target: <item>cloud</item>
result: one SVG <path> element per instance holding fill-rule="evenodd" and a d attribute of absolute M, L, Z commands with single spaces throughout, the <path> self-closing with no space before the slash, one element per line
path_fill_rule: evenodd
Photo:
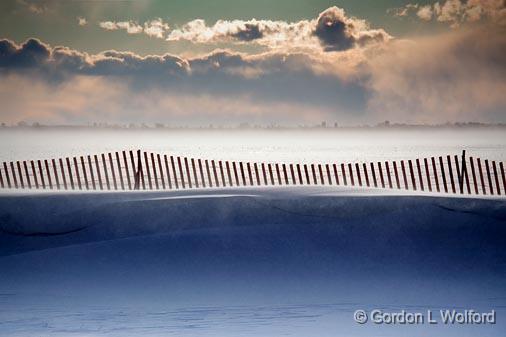
<path fill-rule="evenodd" d="M 369 64 L 371 97 L 369 107 L 371 111 L 376 111 L 386 119 L 397 119 L 402 116 L 409 121 L 420 121 L 437 122 L 470 120 L 504 122 L 505 118 L 504 111 L 506 107 L 506 65 L 504 61 L 504 50 L 506 50 L 506 31 L 504 27 L 483 26 L 478 28 L 457 30 L 441 35 L 422 38 L 413 41 L 399 40 L 394 42 L 380 55 L 371 60 Z"/>
<path fill-rule="evenodd" d="M 158 18 L 145 22 L 143 26 L 135 21 L 121 21 L 117 22 L 111 21 L 104 21 L 99 23 L 99 26 L 104 29 L 109 31 L 116 30 L 125 30 L 129 34 L 137 34 L 144 33 L 149 36 L 158 38 L 163 39 L 165 33 L 170 28 L 168 24 L 164 23 L 162 19 Z"/>
<path fill-rule="evenodd" d="M 79 26 L 83 26 L 87 25 L 87 21 L 86 18 L 82 17 L 77 17 L 78 24 Z"/>
<path fill-rule="evenodd" d="M 436 2 L 432 4 L 423 5 L 413 4 L 408 4 L 403 7 L 398 8 L 388 11 L 397 16 L 407 16 L 416 11 L 416 16 L 423 21 L 431 21 L 434 17 L 437 22 L 447 23 L 453 28 L 457 28 L 463 23 L 471 23 L 485 21 L 493 24 L 506 25 L 506 2 L 503 0 L 447 0 L 443 2 Z"/>
<path fill-rule="evenodd" d="M 17 4 L 18 4 L 26 9 L 30 12 L 36 14 L 42 14 L 48 11 L 48 7 L 46 3 L 44 2 L 33 0 L 16 0 Z"/>
<path fill-rule="evenodd" d="M 489 24 L 449 31 L 444 34 L 401 40 L 332 52 L 270 50 L 263 53 L 251 55 L 225 50 L 217 50 L 209 54 L 186 58 L 170 54 L 141 56 L 134 53 L 109 50 L 94 55 L 61 46 L 52 46 L 32 38 L 19 45 L 9 40 L 0 40 L 0 117 L 5 121 L 18 122 L 25 115 L 27 120 L 81 122 L 105 121 L 110 122 L 140 121 L 206 124 L 247 121 L 292 124 L 330 120 L 341 123 L 374 123 L 386 119 L 403 122 L 488 121 L 505 123 L 506 95 L 506 68 L 503 55 L 506 48 L 506 27 Z M 329 39 L 325 45 L 343 45 L 341 41 Z M 352 43 L 359 44 L 359 37 L 355 36 Z"/>
<path fill-rule="evenodd" d="M 386 42 L 392 37 L 382 29 L 371 29 L 366 21 L 346 16 L 343 9 L 336 7 L 331 7 L 320 13 L 316 19 L 291 22 L 253 19 L 249 20 L 218 20 L 213 26 L 208 26 L 204 20 L 198 19 L 188 22 L 181 27 L 170 32 L 167 41 L 177 41 L 186 40 L 195 43 L 253 43 L 273 49 L 292 50 L 298 48 L 322 48 L 327 51 L 340 51 L 362 46 L 372 42 Z"/>

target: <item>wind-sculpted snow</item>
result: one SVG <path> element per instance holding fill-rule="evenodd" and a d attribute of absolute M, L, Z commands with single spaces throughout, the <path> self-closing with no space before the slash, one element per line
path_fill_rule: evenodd
<path fill-rule="evenodd" d="M 410 195 L 389 195 L 379 192 L 367 195 L 345 190 L 315 188 L 257 189 L 192 191 L 161 193 L 138 193 L 2 195 L 0 201 L 0 330 L 3 336 L 236 336 L 366 336 L 377 335 L 400 336 L 448 336 L 500 336 L 505 327 L 506 308 L 506 204 L 504 199 L 447 198 Z M 379 308 L 394 310 L 462 309 L 497 310 L 498 324 L 485 326 L 412 326 L 358 325 L 353 320 L 354 310 Z"/>

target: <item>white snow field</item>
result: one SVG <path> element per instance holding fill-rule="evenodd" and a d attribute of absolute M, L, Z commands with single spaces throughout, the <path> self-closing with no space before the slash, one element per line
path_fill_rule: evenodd
<path fill-rule="evenodd" d="M 427 195 L 389 194 L 378 190 L 357 192 L 341 188 L 259 188 L 141 193 L 78 193 L 38 194 L 5 193 L 0 195 L 0 335 L 5 337 L 86 336 L 268 336 L 460 336 L 504 336 L 506 327 L 506 199 L 447 198 Z M 439 316 L 439 309 L 474 310 L 482 312 L 496 311 L 496 324 L 393 324 L 355 323 L 353 315 L 357 309 L 370 310 L 421 312 L 432 310 Z"/>

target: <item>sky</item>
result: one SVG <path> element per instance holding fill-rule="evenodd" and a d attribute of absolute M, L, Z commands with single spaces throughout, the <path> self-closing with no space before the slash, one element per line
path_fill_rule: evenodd
<path fill-rule="evenodd" d="M 134 1 L 4 0 L 0 4 L 0 122 L 15 124 L 22 121 L 48 124 L 129 123 L 160 123 L 176 126 L 234 125 L 239 123 L 292 125 L 311 124 L 325 121 L 342 125 L 373 124 L 386 120 L 403 123 L 482 122 L 506 123 L 506 0 L 377 1 L 267 0 L 166 1 L 144 0 Z"/>

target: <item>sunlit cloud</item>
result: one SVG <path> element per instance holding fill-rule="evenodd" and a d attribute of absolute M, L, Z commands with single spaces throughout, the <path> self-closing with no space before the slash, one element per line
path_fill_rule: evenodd
<path fill-rule="evenodd" d="M 83 26 L 87 25 L 87 21 L 86 18 L 82 17 L 77 17 L 78 24 L 79 26 Z"/>
<path fill-rule="evenodd" d="M 162 19 L 158 18 L 146 22 L 142 25 L 141 25 L 135 21 L 121 21 L 117 22 L 113 21 L 104 21 L 99 23 L 99 26 L 104 29 L 109 31 L 116 30 L 125 30 L 129 34 L 137 34 L 144 33 L 149 36 L 158 38 L 162 39 L 170 27 L 167 23 L 164 23 Z"/>

